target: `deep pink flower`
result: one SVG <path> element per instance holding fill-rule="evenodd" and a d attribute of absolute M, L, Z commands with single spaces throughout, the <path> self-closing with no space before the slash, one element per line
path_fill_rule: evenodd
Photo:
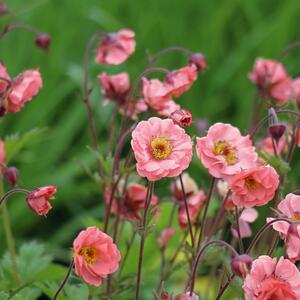
<path fill-rule="evenodd" d="M 182 110 L 177 110 L 172 113 L 171 112 L 171 117 L 175 124 L 176 124 L 183 128 L 190 126 L 192 122 L 192 116 L 191 112 L 185 109 L 180 109 Z"/>
<path fill-rule="evenodd" d="M 115 272 L 118 268 L 121 257 L 120 253 L 110 236 L 101 231 L 96 227 L 89 227 L 85 230 L 81 231 L 75 239 L 73 243 L 75 270 L 76 274 L 84 279 L 87 283 L 95 286 L 99 286 L 104 278 L 108 275 Z"/>
<path fill-rule="evenodd" d="M 42 86 L 42 79 L 39 70 L 28 70 L 21 74 L 14 80 L 12 85 L 7 96 L 7 112 L 17 112 L 21 110 L 25 103 L 31 101 L 32 97 L 37 95 Z"/>
<path fill-rule="evenodd" d="M 270 166 L 261 165 L 263 166 L 257 166 L 244 171 L 234 176 L 229 179 L 229 187 L 232 192 L 232 202 L 239 207 L 245 207 L 247 208 L 255 206 L 260 206 L 264 205 L 274 198 L 274 196 L 279 184 L 279 177 L 274 168 Z"/>
<path fill-rule="evenodd" d="M 290 225 L 286 222 L 282 221 L 279 221 L 272 224 L 274 230 L 279 232 L 282 239 L 286 240 L 286 252 L 289 259 L 293 261 L 297 261 L 300 260 L 300 229 L 297 225 L 298 235 L 289 234 L 289 229 Z M 278 204 L 277 208 L 281 215 L 281 216 L 289 219 L 292 221 L 300 221 L 300 196 L 290 193 Z M 272 218 L 267 218 L 267 223 L 274 219 Z"/>
<path fill-rule="evenodd" d="M 249 79 L 256 84 L 258 89 L 264 97 L 268 97 L 272 98 L 277 101 L 278 105 L 282 105 L 292 98 L 293 94 L 292 81 L 288 75 L 283 65 L 274 60 L 258 58 L 255 62 L 253 69 L 249 75 Z"/>
<path fill-rule="evenodd" d="M 257 211 L 253 208 L 247 208 L 243 210 L 239 218 L 239 224 L 240 234 L 241 238 L 246 238 L 251 236 L 252 234 L 251 228 L 250 225 L 252 223 L 257 219 L 258 215 Z M 235 238 L 238 238 L 238 233 L 237 228 L 233 227 L 232 226 L 231 231 L 232 233 Z"/>
<path fill-rule="evenodd" d="M 262 149 L 271 154 L 274 154 L 274 150 L 273 146 L 272 139 L 269 135 L 262 140 L 258 146 L 260 146 Z M 280 154 L 286 151 L 287 149 L 288 144 L 287 139 L 285 135 L 283 135 L 279 140 L 277 144 L 274 141 L 275 148 L 277 152 L 277 154 Z"/>
<path fill-rule="evenodd" d="M 184 186 L 185 193 L 187 197 L 198 191 L 198 187 L 194 179 L 187 173 L 183 173 L 181 177 L 182 177 L 183 186 Z M 183 196 L 181 184 L 179 177 L 173 182 L 171 184 L 171 191 L 176 201 L 181 202 L 183 201 Z"/>
<path fill-rule="evenodd" d="M 6 91 L 6 90 L 8 86 L 8 82 L 5 80 L 1 79 L 1 77 L 5 79 L 10 80 L 10 77 L 5 67 L 5 66 L 0 63 L 0 94 L 1 94 Z"/>
<path fill-rule="evenodd" d="M 46 186 L 44 187 L 36 188 L 28 194 L 26 200 L 29 207 L 40 216 L 45 216 L 52 208 L 52 207 L 48 201 L 54 199 L 54 195 L 56 192 L 56 187 L 54 186 Z"/>
<path fill-rule="evenodd" d="M 195 80 L 197 79 L 197 67 L 193 64 L 188 66 L 187 66 L 175 71 L 173 71 L 166 75 L 164 82 L 169 88 L 170 90 L 168 94 L 169 99 L 170 98 L 176 98 L 180 96 L 190 88 Z"/>
<path fill-rule="evenodd" d="M 241 170 L 249 168 L 256 164 L 257 158 L 258 157 L 252 144 L 252 142 L 249 136 L 242 136 L 237 128 L 230 125 L 231 124 L 217 123 L 209 128 L 208 133 L 206 137 L 198 138 L 197 139 L 196 149 L 198 157 L 201 159 L 202 163 L 208 170 L 211 175 L 217 178 L 226 178 L 241 172 Z"/>
<path fill-rule="evenodd" d="M 192 157 L 192 143 L 191 139 L 182 128 L 174 124 L 172 120 L 168 119 L 163 120 L 159 118 L 153 117 L 146 121 L 140 121 L 132 133 L 131 145 L 137 162 L 136 167 L 140 176 L 145 177 L 150 181 L 155 181 L 167 177 L 175 177 L 182 173 L 182 171 L 189 167 Z"/>
<path fill-rule="evenodd" d="M 296 300 L 300 299 L 300 274 L 296 266 L 289 260 L 282 257 L 276 263 L 276 258 L 272 258 L 268 256 L 260 256 L 259 258 L 253 261 L 250 273 L 246 277 L 243 286 L 245 296 L 247 300 L 268 300 L 272 299 L 285 300 Z"/>
<path fill-rule="evenodd" d="M 160 248 L 160 249 L 164 249 L 170 240 L 175 234 L 176 233 L 176 229 L 171 227 L 168 227 L 163 229 L 160 235 L 157 239 L 158 244 Z"/>
<path fill-rule="evenodd" d="M 206 195 L 205 195 L 204 191 L 200 190 L 195 193 L 194 193 L 187 198 L 187 204 L 191 223 L 194 224 L 197 219 L 197 217 L 203 204 L 206 199 Z M 186 213 L 186 209 L 184 203 L 183 201 L 179 207 L 178 214 L 178 221 L 181 228 L 184 229 L 188 224 L 188 218 Z"/>
<path fill-rule="evenodd" d="M 123 29 L 115 33 L 110 33 L 105 36 L 100 42 L 96 52 L 95 62 L 102 64 L 106 64 L 117 65 L 122 63 L 127 60 L 128 57 L 135 51 L 135 47 L 136 43 L 134 37 L 135 35 L 133 31 L 128 29 Z"/>

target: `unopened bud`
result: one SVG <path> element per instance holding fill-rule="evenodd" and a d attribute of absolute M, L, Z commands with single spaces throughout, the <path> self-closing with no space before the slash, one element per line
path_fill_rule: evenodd
<path fill-rule="evenodd" d="M 194 64 L 197 68 L 198 72 L 202 72 L 206 69 L 207 65 L 207 61 L 205 56 L 201 53 L 195 53 L 191 55 L 189 60 L 189 64 Z"/>
<path fill-rule="evenodd" d="M 51 42 L 51 36 L 46 33 L 40 33 L 35 40 L 35 45 L 40 48 L 44 50 L 48 50 L 49 47 Z"/>
<path fill-rule="evenodd" d="M 269 126 L 269 132 L 273 139 L 278 143 L 278 142 L 285 132 L 287 126 L 281 123 L 276 123 Z"/>
<path fill-rule="evenodd" d="M 171 117 L 175 124 L 176 124 L 183 128 L 190 126 L 192 122 L 192 116 L 191 112 L 185 109 L 180 109 L 182 110 L 177 110 L 172 113 L 171 116 Z"/>
<path fill-rule="evenodd" d="M 245 277 L 250 270 L 251 268 L 252 263 L 252 259 L 249 255 L 245 254 L 241 254 L 243 255 L 238 255 L 234 257 L 231 261 L 231 267 L 233 272 L 237 275 L 241 277 Z"/>
<path fill-rule="evenodd" d="M 13 186 L 14 186 L 18 183 L 19 177 L 19 172 L 17 168 L 15 167 L 7 167 L 9 168 L 5 168 L 4 173 L 4 177 L 7 182 L 8 183 Z"/>

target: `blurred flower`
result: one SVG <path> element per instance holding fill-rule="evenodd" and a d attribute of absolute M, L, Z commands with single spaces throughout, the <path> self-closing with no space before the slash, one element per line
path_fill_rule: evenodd
<path fill-rule="evenodd" d="M 40 48 L 44 50 L 48 50 L 49 47 L 51 43 L 51 38 L 49 34 L 45 33 L 40 33 L 35 40 L 35 45 Z"/>
<path fill-rule="evenodd" d="M 12 167 L 8 167 L 4 169 L 4 174 L 3 174 L 6 181 L 8 183 L 13 186 L 14 186 L 18 183 L 19 177 L 19 172 L 17 168 L 13 166 Z"/>
<path fill-rule="evenodd" d="M 182 177 L 183 186 L 184 186 L 185 193 L 187 197 L 194 193 L 195 193 L 198 191 L 198 187 L 195 181 L 188 173 L 184 172 L 181 177 Z M 183 201 L 183 196 L 182 189 L 181 185 L 180 178 L 178 178 L 173 182 L 171 184 L 171 191 L 176 200 L 176 201 L 181 202 Z"/>
<path fill-rule="evenodd" d="M 274 154 L 274 151 L 273 144 L 271 136 L 267 136 L 261 141 L 260 142 L 258 145 L 260 147 L 265 151 L 271 154 Z M 286 138 L 284 134 L 279 140 L 277 143 L 275 141 L 274 144 L 277 154 L 282 154 L 280 153 L 286 152 L 288 144 L 287 138 Z"/>
<path fill-rule="evenodd" d="M 252 264 L 252 259 L 249 255 L 245 254 L 241 254 L 243 255 L 236 255 L 231 261 L 231 268 L 233 272 L 237 275 L 241 277 L 245 277 L 249 272 L 251 268 Z"/>
<path fill-rule="evenodd" d="M 96 227 L 89 227 L 85 230 L 81 231 L 75 239 L 73 243 L 75 269 L 75 273 L 82 278 L 89 284 L 96 286 L 101 285 L 103 279 L 108 275 L 115 272 L 118 268 L 121 257 L 120 253 L 110 236 L 101 231 Z"/>
<path fill-rule="evenodd" d="M 246 299 L 251 300 L 286 299 L 295 300 L 300 299 L 300 274 L 296 266 L 289 260 L 282 257 L 276 263 L 276 258 L 272 258 L 268 256 L 264 255 L 253 261 L 250 273 L 246 277 L 243 286 Z"/>
<path fill-rule="evenodd" d="M 100 42 L 98 47 L 96 51 L 96 55 L 95 60 L 97 63 L 104 64 L 118 65 L 126 61 L 131 54 L 135 51 L 135 47 L 136 43 L 134 37 L 135 35 L 133 31 L 128 29 L 122 29 L 116 33 L 112 33 L 106 34 L 104 38 Z"/>
<path fill-rule="evenodd" d="M 185 292 L 187 293 L 183 293 L 176 296 L 175 300 L 199 300 L 199 298 L 194 292 L 191 297 L 190 295 L 190 292 Z"/>
<path fill-rule="evenodd" d="M 209 123 L 207 119 L 196 119 L 194 122 L 196 128 L 199 133 L 202 134 L 202 133 L 207 131 L 209 128 Z"/>
<path fill-rule="evenodd" d="M 9 10 L 6 4 L 2 1 L 0 1 L 0 17 L 9 13 Z"/>
<path fill-rule="evenodd" d="M 300 236 L 299 238 L 300 230 L 299 226 L 300 222 L 300 196 L 290 193 L 278 204 L 277 208 L 283 218 L 284 217 L 290 219 L 291 221 L 298 222 L 296 228 L 298 231 L 298 235 L 294 234 L 290 234 L 290 226 L 287 222 L 281 221 L 276 222 L 272 224 L 274 230 L 279 231 L 280 237 L 286 241 L 286 251 L 288 258 L 294 262 L 300 260 Z M 267 222 L 273 221 L 273 218 L 267 218 Z"/>
<path fill-rule="evenodd" d="M 56 187 L 54 186 L 46 186 L 44 187 L 37 188 L 31 191 L 27 196 L 26 200 L 29 207 L 40 216 L 45 216 L 52 208 L 52 207 L 48 201 L 54 199 L 54 195 L 56 192 Z"/>
<path fill-rule="evenodd" d="M 172 113 L 171 112 L 171 117 L 175 124 L 176 124 L 183 128 L 190 126 L 192 122 L 192 116 L 191 112 L 185 109 L 180 109 L 182 110 L 177 110 Z"/>
<path fill-rule="evenodd" d="M 203 190 L 200 190 L 195 193 L 194 193 L 187 198 L 187 204 L 191 223 L 194 224 L 196 221 L 201 208 L 206 198 L 206 196 Z M 181 228 L 184 229 L 188 224 L 188 218 L 186 213 L 186 209 L 184 203 L 180 203 L 182 204 L 179 206 L 178 215 L 178 221 Z"/>
<path fill-rule="evenodd" d="M 217 189 L 221 197 L 225 198 L 229 190 L 228 186 L 228 182 L 224 180 L 218 180 L 217 185 Z"/>
<path fill-rule="evenodd" d="M 295 79 L 294 79 L 292 83 L 293 93 L 293 98 L 295 98 L 298 108 L 299 110 L 300 108 L 300 77 L 299 77 Z"/>
<path fill-rule="evenodd" d="M 157 239 L 158 244 L 160 249 L 164 249 L 170 240 L 175 234 L 176 233 L 176 229 L 171 227 L 168 227 L 163 229 L 160 235 Z"/>
<path fill-rule="evenodd" d="M 239 218 L 239 222 L 240 236 L 242 238 L 246 238 L 251 236 L 252 234 L 251 227 L 250 229 L 250 224 L 254 222 L 258 217 L 258 215 L 257 211 L 253 208 L 247 208 L 243 210 Z M 237 238 L 239 237 L 238 234 L 237 228 L 235 227 L 231 227 L 231 231 L 234 237 Z"/>
<path fill-rule="evenodd" d="M 265 97 L 273 98 L 280 105 L 284 105 L 293 96 L 292 91 L 292 81 L 288 75 L 283 65 L 274 60 L 258 58 L 255 62 L 253 69 L 249 75 L 249 79 L 256 84 L 259 91 Z"/>
<path fill-rule="evenodd" d="M 139 114 L 148 110 L 148 107 L 144 99 L 130 99 L 128 105 L 126 102 L 122 104 L 119 108 L 120 113 L 125 115 L 129 118 L 136 120 Z"/>
<path fill-rule="evenodd" d="M 277 173 L 273 167 L 267 165 L 267 166 L 262 165 L 245 170 L 229 179 L 229 187 L 232 192 L 232 202 L 239 207 L 245 207 L 247 208 L 255 206 L 261 206 L 267 203 L 272 200 L 279 185 L 279 177 Z"/>
<path fill-rule="evenodd" d="M 212 126 L 209 129 L 206 137 L 197 138 L 196 151 L 202 163 L 208 170 L 211 175 L 217 178 L 223 178 L 223 179 L 238 173 L 243 169 L 247 169 L 256 164 L 257 156 L 255 149 L 252 145 L 252 142 L 249 136 L 242 136 L 237 128 L 230 125 L 231 124 L 217 123 Z"/>
<path fill-rule="evenodd" d="M 10 77 L 5 67 L 5 66 L 0 63 L 0 97 L 1 95 L 1 94 L 5 92 L 9 84 L 8 82 L 10 79 Z M 8 80 L 5 80 L 6 79 Z"/>
<path fill-rule="evenodd" d="M 196 67 L 198 72 L 202 72 L 206 70 L 207 66 L 207 61 L 205 56 L 201 53 L 195 53 L 191 55 L 189 60 L 189 64 L 192 65 L 194 64 Z"/>
<path fill-rule="evenodd" d="M 182 128 L 174 124 L 172 120 L 168 119 L 163 120 L 159 118 L 153 117 L 145 121 L 140 121 L 132 133 L 131 145 L 137 162 L 136 166 L 138 174 L 143 177 L 147 177 L 148 181 L 156 181 L 166 177 L 175 177 L 182 173 L 182 171 L 189 167 L 192 157 L 192 143 L 191 139 Z"/>

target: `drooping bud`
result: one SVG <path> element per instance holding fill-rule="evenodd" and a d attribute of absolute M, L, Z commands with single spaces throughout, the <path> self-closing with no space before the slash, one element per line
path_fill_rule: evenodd
<path fill-rule="evenodd" d="M 13 166 L 11 167 L 5 168 L 4 173 L 5 174 L 3 174 L 6 181 L 8 183 L 13 186 L 14 186 L 18 183 L 19 177 L 19 172 L 17 168 Z"/>
<path fill-rule="evenodd" d="M 44 50 L 48 50 L 49 47 L 51 43 L 51 39 L 50 35 L 49 35 L 46 33 L 40 33 L 35 40 L 35 45 L 40 48 Z"/>
<path fill-rule="evenodd" d="M 233 272 L 237 275 L 241 277 L 245 277 L 250 270 L 252 265 L 252 259 L 249 255 L 245 254 L 241 254 L 243 255 L 238 255 L 234 257 L 231 261 L 231 267 Z"/>
<path fill-rule="evenodd" d="M 191 112 L 185 109 L 180 109 L 182 110 L 177 110 L 172 113 L 171 116 L 171 117 L 175 124 L 176 124 L 183 128 L 190 126 L 192 122 L 192 116 Z"/>
<path fill-rule="evenodd" d="M 189 60 L 189 64 L 193 64 L 197 67 L 197 71 L 199 72 L 203 72 L 207 67 L 207 61 L 205 56 L 201 53 L 195 53 L 191 55 Z"/>
<path fill-rule="evenodd" d="M 268 129 L 269 129 L 269 132 L 273 139 L 278 143 L 280 139 L 283 135 L 284 134 L 286 129 L 286 125 L 281 123 L 276 123 L 271 125 L 270 125 Z"/>

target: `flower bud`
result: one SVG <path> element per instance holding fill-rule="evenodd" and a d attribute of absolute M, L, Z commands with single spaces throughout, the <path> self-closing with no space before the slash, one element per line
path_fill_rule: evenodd
<path fill-rule="evenodd" d="M 35 40 L 35 45 L 40 48 L 44 50 L 48 50 L 49 47 L 51 42 L 51 36 L 46 33 L 40 33 Z"/>
<path fill-rule="evenodd" d="M 170 227 L 166 227 L 168 228 L 163 229 L 160 235 L 157 239 L 158 244 L 160 249 L 164 249 L 170 240 L 174 235 L 176 232 L 175 228 Z"/>
<path fill-rule="evenodd" d="M 233 272 L 237 275 L 241 277 L 245 277 L 250 270 L 251 268 L 252 263 L 252 259 L 249 255 L 245 254 L 241 254 L 243 255 L 238 255 L 234 257 L 231 261 L 231 267 Z"/>
<path fill-rule="evenodd" d="M 17 168 L 13 166 L 11 167 L 5 168 L 4 173 L 4 177 L 7 182 L 8 183 L 13 186 L 15 186 L 17 183 L 19 179 L 19 172 Z"/>
<path fill-rule="evenodd" d="M 287 126 L 281 123 L 276 123 L 271 125 L 270 125 L 268 129 L 269 129 L 269 132 L 273 139 L 278 143 L 278 142 L 285 132 Z"/>
<path fill-rule="evenodd" d="M 8 14 L 9 12 L 7 5 L 3 2 L 0 2 L 0 16 L 2 16 Z"/>
<path fill-rule="evenodd" d="M 180 109 L 182 110 L 177 110 L 172 113 L 171 116 L 171 117 L 175 124 L 176 124 L 183 128 L 190 126 L 192 122 L 192 115 L 189 110 L 184 109 Z"/>
<path fill-rule="evenodd" d="M 201 53 L 195 53 L 191 55 L 189 60 L 189 64 L 193 64 L 197 67 L 197 71 L 199 72 L 203 72 L 207 67 L 207 61 L 205 56 Z"/>

